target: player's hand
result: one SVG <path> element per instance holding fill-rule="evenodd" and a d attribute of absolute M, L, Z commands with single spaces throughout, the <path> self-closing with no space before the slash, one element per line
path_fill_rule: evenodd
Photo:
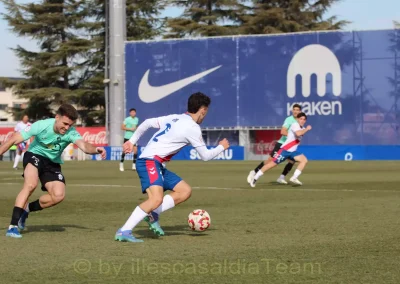
<path fill-rule="evenodd" d="M 129 141 L 128 141 L 124 143 L 123 146 L 123 152 L 127 154 L 131 153 L 133 151 L 134 145 Z"/>
<path fill-rule="evenodd" d="M 306 128 L 308 131 L 312 129 L 311 125 L 308 125 Z"/>
<path fill-rule="evenodd" d="M 228 149 L 230 146 L 229 141 L 225 138 L 219 142 L 219 145 L 222 145 L 224 148 L 224 150 Z"/>
<path fill-rule="evenodd" d="M 100 154 L 102 159 L 104 160 L 106 157 L 106 150 L 102 147 L 97 147 L 96 149 L 98 154 Z"/>

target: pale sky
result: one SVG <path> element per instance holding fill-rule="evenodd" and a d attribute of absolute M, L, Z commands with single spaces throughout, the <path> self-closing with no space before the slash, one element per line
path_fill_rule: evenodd
<path fill-rule="evenodd" d="M 400 21 L 400 0 L 343 0 L 333 6 L 326 16 L 335 15 L 340 19 L 351 21 L 352 23 L 347 26 L 346 30 L 364 30 L 389 29 L 393 28 L 393 20 Z M 14 54 L 9 48 L 16 47 L 18 44 L 27 49 L 35 49 L 36 43 L 28 38 L 20 38 L 11 32 L 6 21 L 0 18 L 0 37 L 2 44 L 0 44 L 0 77 L 17 77 L 21 75 L 18 70 L 21 68 L 18 60 Z M 164 14 L 171 17 L 179 15 L 181 10 L 177 8 L 169 8 Z M 22 3 L 35 2 L 31 0 L 17 0 L 17 3 Z M 0 13 L 5 13 L 4 7 L 0 2 Z"/>

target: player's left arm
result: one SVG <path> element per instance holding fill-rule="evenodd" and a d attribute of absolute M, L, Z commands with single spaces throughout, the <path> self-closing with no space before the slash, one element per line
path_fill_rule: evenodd
<path fill-rule="evenodd" d="M 137 128 L 139 124 L 139 120 L 136 116 L 135 123 L 133 124 L 132 131 L 135 131 Z"/>
<path fill-rule="evenodd" d="M 78 148 L 82 150 L 84 153 L 89 154 L 101 154 L 102 159 L 105 159 L 106 157 L 106 150 L 102 147 L 97 147 L 92 144 L 89 143 L 84 141 L 83 139 L 78 139 L 80 140 L 76 140 L 74 144 L 78 146 Z"/>
<path fill-rule="evenodd" d="M 85 153 L 88 154 L 100 154 L 103 160 L 106 158 L 106 150 L 102 147 L 97 147 L 90 143 L 84 141 L 84 140 L 80 134 L 75 129 L 74 132 L 70 134 L 70 142 L 76 145 L 81 150 Z"/>
<path fill-rule="evenodd" d="M 187 130 L 187 132 L 186 137 L 188 141 L 196 150 L 203 161 L 208 161 L 214 158 L 227 148 L 229 148 L 229 143 L 227 139 L 225 139 L 221 140 L 219 144 L 216 148 L 212 149 L 207 149 L 207 148 L 203 139 L 200 127 L 196 125 Z"/>
<path fill-rule="evenodd" d="M 302 129 L 299 125 L 300 124 L 297 124 L 292 126 L 292 130 L 295 132 L 296 136 L 302 136 L 310 130 L 311 130 L 311 126 L 309 124 L 306 128 Z"/>

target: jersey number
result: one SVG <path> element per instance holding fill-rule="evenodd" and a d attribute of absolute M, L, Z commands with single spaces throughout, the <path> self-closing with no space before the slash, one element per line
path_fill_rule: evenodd
<path fill-rule="evenodd" d="M 165 134 L 170 130 L 171 126 L 171 124 L 167 123 L 166 126 L 166 128 L 161 132 L 156 135 L 153 139 L 153 141 L 158 142 L 158 138 L 156 138 Z"/>

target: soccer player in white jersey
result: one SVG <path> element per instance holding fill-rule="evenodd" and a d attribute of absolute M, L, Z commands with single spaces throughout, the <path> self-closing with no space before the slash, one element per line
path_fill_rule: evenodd
<path fill-rule="evenodd" d="M 159 214 L 187 200 L 191 195 L 192 188 L 177 175 L 167 169 L 165 164 L 177 153 L 184 147 L 190 144 L 196 149 L 202 160 L 207 161 L 212 159 L 229 147 L 229 143 L 227 139 L 221 140 L 216 148 L 209 150 L 204 143 L 200 126 L 206 115 L 211 101 L 210 98 L 202 93 L 198 92 L 189 96 L 187 113 L 183 114 L 176 114 L 160 117 L 145 120 L 136 130 L 132 137 L 123 146 L 123 150 L 126 154 L 132 152 L 134 146 L 142 135 L 150 128 L 157 128 L 159 129 L 149 141 L 136 163 L 136 169 L 141 182 L 142 192 L 143 194 L 147 193 L 148 199 L 135 208 L 132 214 L 126 222 L 117 232 L 115 236 L 115 240 L 123 242 L 143 242 L 143 240 L 135 238 L 132 234 L 132 230 L 144 219 L 148 223 L 151 230 L 158 235 L 165 235 L 158 222 Z M 164 190 L 171 190 L 172 192 L 164 196 Z"/>
<path fill-rule="evenodd" d="M 297 122 L 293 123 L 289 129 L 287 139 L 282 145 L 280 149 L 272 160 L 262 167 L 253 178 L 250 183 L 251 187 L 255 187 L 255 184 L 260 177 L 267 171 L 288 159 L 299 163 L 299 164 L 293 175 L 289 181 L 295 184 L 302 185 L 298 178 L 302 172 L 306 165 L 308 161 L 305 155 L 296 150 L 304 134 L 313 128 L 309 124 L 307 127 L 303 127 L 307 120 L 307 117 L 305 113 L 299 113 L 297 116 Z"/>
<path fill-rule="evenodd" d="M 26 151 L 29 140 L 21 142 L 17 146 L 17 153 L 15 158 L 13 167 L 14 169 L 18 169 L 18 164 L 23 155 Z M 29 119 L 28 115 L 24 115 L 21 121 L 17 123 L 17 124 L 14 130 L 15 132 L 19 132 L 25 129 L 32 124 L 29 123 Z"/>

